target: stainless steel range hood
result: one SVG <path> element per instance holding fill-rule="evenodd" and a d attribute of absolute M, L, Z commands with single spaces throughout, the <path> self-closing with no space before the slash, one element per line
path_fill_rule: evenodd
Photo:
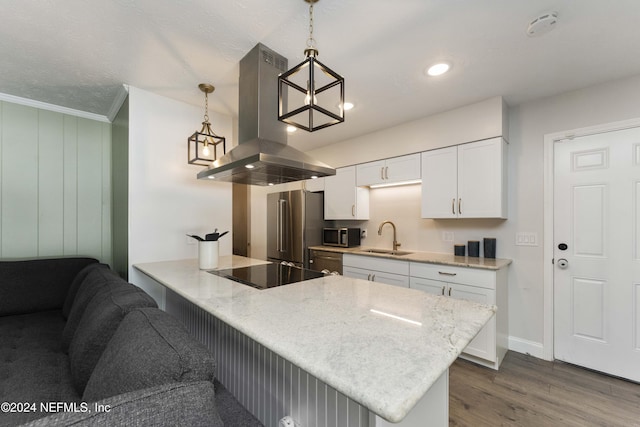
<path fill-rule="evenodd" d="M 212 179 L 252 185 L 265 185 L 304 180 L 308 178 L 335 175 L 335 169 L 287 145 L 286 125 L 277 120 L 278 102 L 277 80 L 280 73 L 287 71 L 288 63 L 287 59 L 261 44 L 257 44 L 240 62 L 239 91 L 239 145 L 217 160 L 209 168 L 198 173 L 198 179 Z"/>

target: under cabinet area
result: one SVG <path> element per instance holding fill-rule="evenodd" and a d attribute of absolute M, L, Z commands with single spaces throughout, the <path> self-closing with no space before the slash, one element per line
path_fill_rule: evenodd
<path fill-rule="evenodd" d="M 390 184 L 403 182 L 420 180 L 421 176 L 421 158 L 420 153 L 396 157 L 357 165 L 356 170 L 357 175 L 356 182 L 356 186 L 365 186 Z"/>
<path fill-rule="evenodd" d="M 506 353 L 508 346 L 508 326 L 507 272 L 506 268 L 498 270 L 489 270 L 410 262 L 410 287 L 436 295 L 472 301 L 490 305 L 496 305 L 498 309 L 496 314 L 484 327 L 465 349 L 461 357 L 494 369 L 498 369 Z"/>
<path fill-rule="evenodd" d="M 336 175 L 324 177 L 324 220 L 342 220 L 349 219 L 364 220 L 369 219 L 369 189 L 356 186 L 356 166 L 350 166 L 336 169 Z"/>
<path fill-rule="evenodd" d="M 421 161 L 422 173 L 422 218 L 507 218 L 507 143 L 502 137 L 423 152 Z"/>
<path fill-rule="evenodd" d="M 402 287 L 409 287 L 409 262 L 400 260 L 394 260 L 382 258 L 344 254 L 343 259 L 343 276 L 350 277 Z"/>

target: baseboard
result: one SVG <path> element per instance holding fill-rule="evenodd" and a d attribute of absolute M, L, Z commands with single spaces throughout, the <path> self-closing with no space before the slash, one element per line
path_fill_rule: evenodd
<path fill-rule="evenodd" d="M 508 341 L 509 350 L 521 353 L 530 355 L 544 360 L 544 347 L 542 343 L 535 342 L 516 337 L 509 336 Z"/>

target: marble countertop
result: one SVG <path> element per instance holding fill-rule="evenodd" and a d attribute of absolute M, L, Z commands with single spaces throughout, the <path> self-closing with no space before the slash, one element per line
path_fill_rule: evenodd
<path fill-rule="evenodd" d="M 218 318 L 336 389 L 390 422 L 400 422 L 495 313 L 496 307 L 433 295 L 413 289 L 403 288 L 341 276 L 328 276 L 284 286 L 260 290 L 199 270 L 197 259 L 137 264 L 135 268 L 181 295 Z M 220 257 L 219 269 L 265 263 L 236 256 Z"/>
<path fill-rule="evenodd" d="M 410 254 L 404 255 L 395 255 L 365 252 L 369 249 L 379 249 L 381 248 L 358 247 L 345 248 L 326 246 L 311 246 L 309 249 L 366 256 L 378 257 L 408 261 L 465 267 L 495 270 L 499 270 L 511 264 L 512 260 L 508 259 L 461 256 L 455 256 L 451 254 L 406 250 Z"/>

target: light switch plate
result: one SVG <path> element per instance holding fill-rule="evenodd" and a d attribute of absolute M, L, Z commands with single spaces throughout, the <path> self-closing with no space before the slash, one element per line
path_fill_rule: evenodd
<path fill-rule="evenodd" d="M 515 239 L 515 246 L 538 246 L 538 238 L 537 233 L 533 232 L 517 232 Z"/>

